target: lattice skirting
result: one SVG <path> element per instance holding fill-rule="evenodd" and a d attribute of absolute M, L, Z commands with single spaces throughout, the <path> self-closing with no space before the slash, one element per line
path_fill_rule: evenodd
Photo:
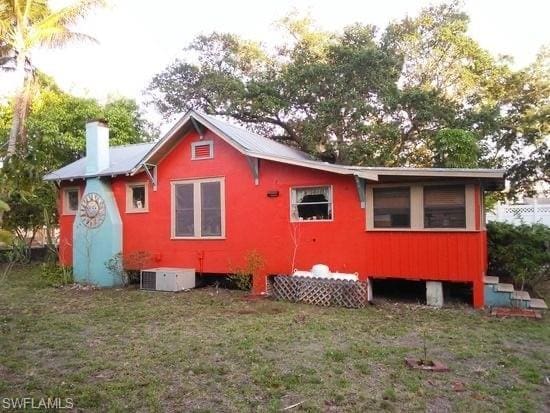
<path fill-rule="evenodd" d="M 268 283 L 268 294 L 274 298 L 294 302 L 302 302 L 322 306 L 340 306 L 350 308 L 364 308 L 368 303 L 368 283 L 364 281 L 350 281 L 291 276 L 273 276 Z"/>

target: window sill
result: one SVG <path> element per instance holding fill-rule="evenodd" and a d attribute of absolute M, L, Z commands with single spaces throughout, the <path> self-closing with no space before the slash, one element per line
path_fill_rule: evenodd
<path fill-rule="evenodd" d="M 77 211 L 73 211 L 71 212 L 64 212 L 60 215 L 65 216 L 75 216 L 77 215 Z"/>
<path fill-rule="evenodd" d="M 473 228 L 472 229 L 468 228 L 367 228 L 365 232 L 433 232 L 437 233 L 444 232 L 479 232 L 482 230 Z"/>
<path fill-rule="evenodd" d="M 125 212 L 128 214 L 136 214 L 143 213 L 147 213 L 150 211 L 147 209 L 137 209 L 135 210 L 126 210 Z"/>
<path fill-rule="evenodd" d="M 333 219 L 323 220 L 292 220 L 291 218 L 290 222 L 293 223 L 329 223 L 334 221 Z"/>
<path fill-rule="evenodd" d="M 173 236 L 172 235 L 171 240 L 195 240 L 199 241 L 206 240 L 206 241 L 211 240 L 225 240 L 226 238 L 225 236 L 209 237 L 177 237 Z"/>

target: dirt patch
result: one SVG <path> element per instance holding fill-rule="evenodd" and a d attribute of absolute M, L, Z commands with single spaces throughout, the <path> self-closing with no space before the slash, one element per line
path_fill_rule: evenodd
<path fill-rule="evenodd" d="M 0 364 L 0 380 L 9 383 L 17 383 L 22 381 L 21 377 L 20 377 L 11 370 L 4 366 Z"/>
<path fill-rule="evenodd" d="M 440 397 L 436 398 L 428 401 L 426 408 L 426 413 L 447 413 L 452 411 L 452 404 L 448 399 Z"/>

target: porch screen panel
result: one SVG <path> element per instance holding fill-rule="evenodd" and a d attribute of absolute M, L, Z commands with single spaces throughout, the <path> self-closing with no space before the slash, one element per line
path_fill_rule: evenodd
<path fill-rule="evenodd" d="M 220 181 L 216 182 L 204 182 L 200 184 L 201 196 L 201 236 L 222 236 L 221 196 L 221 190 Z"/>
<path fill-rule="evenodd" d="M 410 228 L 410 188 L 373 188 L 374 224 L 374 228 Z"/>
<path fill-rule="evenodd" d="M 449 185 L 447 186 L 424 186 L 424 224 L 426 228 L 466 228 L 465 199 L 465 185 Z"/>
<path fill-rule="evenodd" d="M 194 219 L 194 185 L 191 183 L 187 184 L 175 184 L 175 236 L 195 236 Z"/>

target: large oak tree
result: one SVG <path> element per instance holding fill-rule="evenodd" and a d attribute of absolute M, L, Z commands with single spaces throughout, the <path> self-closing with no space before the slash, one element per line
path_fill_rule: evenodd
<path fill-rule="evenodd" d="M 148 90 L 152 100 L 167 119 L 190 108 L 232 118 L 263 134 L 300 148 L 328 161 L 360 165 L 397 166 L 506 167 L 512 184 L 512 193 L 532 191 L 537 183 L 548 182 L 548 101 L 549 97 L 548 54 L 543 52 L 537 61 L 526 69 L 512 70 L 507 59 L 493 57 L 467 34 L 468 17 L 455 2 L 424 9 L 418 16 L 395 22 L 383 29 L 357 23 L 336 34 L 320 30 L 309 19 L 290 17 L 282 21 L 282 42 L 273 48 L 227 33 L 215 33 L 199 36 L 186 48 L 183 56 L 153 78 Z"/>

